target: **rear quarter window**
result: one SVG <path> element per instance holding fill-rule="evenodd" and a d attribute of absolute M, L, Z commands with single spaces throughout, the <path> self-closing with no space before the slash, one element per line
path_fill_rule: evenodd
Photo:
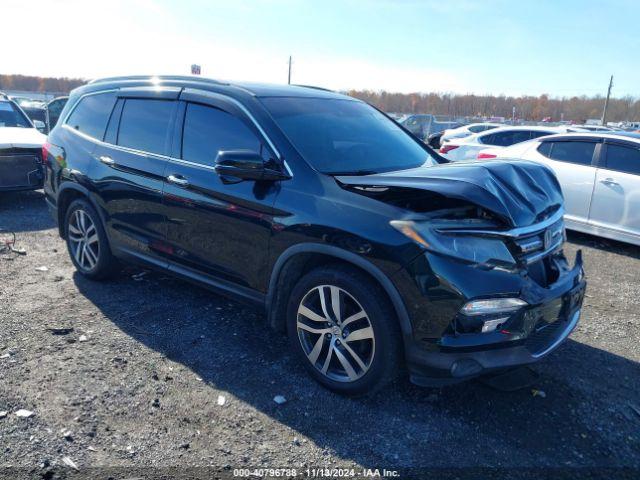
<path fill-rule="evenodd" d="M 70 127 L 93 138 L 101 140 L 103 139 L 107 123 L 116 100 L 116 96 L 115 92 L 106 92 L 104 93 L 92 94 L 81 98 L 74 108 L 66 123 Z"/>
<path fill-rule="evenodd" d="M 543 142 L 537 147 L 537 151 L 544 156 L 548 158 L 550 158 L 551 149 L 552 145 L 552 142 Z"/>

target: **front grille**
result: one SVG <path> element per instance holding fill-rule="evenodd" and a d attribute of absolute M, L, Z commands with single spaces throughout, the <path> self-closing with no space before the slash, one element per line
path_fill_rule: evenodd
<path fill-rule="evenodd" d="M 42 182 L 43 175 L 42 168 L 41 155 L 35 152 L 15 153 L 8 154 L 4 152 L 0 152 L 0 188 L 19 188 L 38 187 Z"/>
<path fill-rule="evenodd" d="M 547 228 L 537 232 L 517 237 L 512 240 L 511 250 L 517 260 L 523 263 L 530 264 L 537 262 L 547 255 L 561 246 L 565 238 L 564 223 L 562 219 L 556 222 Z"/>

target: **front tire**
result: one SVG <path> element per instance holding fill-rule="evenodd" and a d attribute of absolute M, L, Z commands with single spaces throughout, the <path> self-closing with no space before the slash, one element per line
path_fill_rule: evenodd
<path fill-rule="evenodd" d="M 70 204 L 65 216 L 65 227 L 67 248 L 72 261 L 78 272 L 88 278 L 95 280 L 105 279 L 113 275 L 117 269 L 117 262 L 111 252 L 106 234 L 102 225 L 100 217 L 92 206 L 84 199 L 77 199 Z"/>
<path fill-rule="evenodd" d="M 316 269 L 305 275 L 291 292 L 287 313 L 287 329 L 291 346 L 304 366 L 314 379 L 327 388 L 338 393 L 352 396 L 372 393 L 393 381 L 400 371 L 402 346 L 400 330 L 394 313 L 383 290 L 367 276 L 352 268 L 340 266 L 330 266 Z"/>

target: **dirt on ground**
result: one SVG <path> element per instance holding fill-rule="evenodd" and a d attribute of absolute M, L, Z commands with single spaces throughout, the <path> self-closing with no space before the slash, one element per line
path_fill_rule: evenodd
<path fill-rule="evenodd" d="M 611 477 L 640 470 L 640 248 L 570 232 L 566 252 L 572 260 L 577 250 L 583 249 L 588 286 L 581 322 L 566 344 L 532 368 L 539 376 L 533 386 L 513 392 L 496 391 L 478 380 L 434 390 L 413 386 L 405 379 L 371 397 L 351 400 L 326 391 L 311 380 L 291 354 L 285 337 L 266 328 L 264 313 L 165 275 L 128 267 L 114 280 L 97 284 L 76 274 L 40 192 L 0 194 L 0 228 L 16 232 L 16 246 L 26 249 L 26 255 L 0 253 L 0 476 L 35 478 L 89 478 L 89 472 L 118 472 L 101 478 L 127 478 L 126 472 L 154 472 L 169 476 L 195 466 L 201 474 L 230 475 L 238 468 L 288 468 L 304 474 L 307 468 L 353 468 L 358 476 L 365 468 L 425 472 L 424 478 L 437 478 L 428 472 L 473 472 L 485 467 L 505 472 L 562 472 L 609 471 Z M 284 396 L 284 404 L 274 401 L 275 396 Z"/>

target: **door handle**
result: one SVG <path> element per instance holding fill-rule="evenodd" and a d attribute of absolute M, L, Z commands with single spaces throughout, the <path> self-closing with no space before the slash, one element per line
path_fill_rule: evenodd
<path fill-rule="evenodd" d="M 612 178 L 607 178 L 600 181 L 600 182 L 606 185 L 610 185 L 614 186 L 615 185 L 620 185 Z"/>
<path fill-rule="evenodd" d="M 103 155 L 98 157 L 99 161 L 108 166 L 114 166 L 115 164 L 115 162 L 111 157 Z"/>
<path fill-rule="evenodd" d="M 167 177 L 167 181 L 181 187 L 186 187 L 189 185 L 189 181 L 185 178 L 177 175 L 170 175 Z"/>

